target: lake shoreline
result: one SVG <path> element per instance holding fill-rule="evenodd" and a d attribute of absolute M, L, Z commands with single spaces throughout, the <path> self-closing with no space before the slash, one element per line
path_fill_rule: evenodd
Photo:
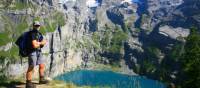
<path fill-rule="evenodd" d="M 166 88 L 165 84 L 157 80 L 148 79 L 148 78 L 141 76 L 131 75 L 123 74 L 116 72 L 109 70 L 111 71 L 103 70 L 85 70 L 81 69 L 79 70 L 71 71 L 71 72 L 60 75 L 54 78 L 54 80 L 58 80 L 63 81 L 67 83 L 72 83 L 78 86 L 100 86 L 100 88 L 105 86 L 109 88 Z"/>
<path fill-rule="evenodd" d="M 140 76 L 136 73 L 132 71 L 134 70 L 129 69 L 127 65 L 126 66 L 124 61 L 120 61 L 121 63 L 120 64 L 121 66 L 120 67 L 109 65 L 101 64 L 97 63 L 93 63 L 92 66 L 86 67 L 85 68 L 83 67 L 75 69 L 76 70 L 90 70 L 105 71 L 111 71 L 122 74 L 133 76 Z"/>

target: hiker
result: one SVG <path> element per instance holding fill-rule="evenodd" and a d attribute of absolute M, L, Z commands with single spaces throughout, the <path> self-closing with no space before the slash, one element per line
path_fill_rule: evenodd
<path fill-rule="evenodd" d="M 31 46 L 28 57 L 28 69 L 26 75 L 26 88 L 36 88 L 33 86 L 35 86 L 32 82 L 32 75 L 34 71 L 33 71 L 35 66 L 38 65 L 39 65 L 39 84 L 45 84 L 49 82 L 49 81 L 44 78 L 44 74 L 45 68 L 44 59 L 41 52 L 41 48 L 46 44 L 46 40 L 44 40 L 42 34 L 39 32 L 40 28 L 40 23 L 39 21 L 35 21 L 33 24 L 33 29 L 31 30 L 30 31 L 28 35 L 30 36 Z"/>

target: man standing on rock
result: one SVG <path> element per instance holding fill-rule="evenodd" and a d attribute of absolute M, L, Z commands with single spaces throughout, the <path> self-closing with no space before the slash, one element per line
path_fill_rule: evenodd
<path fill-rule="evenodd" d="M 32 47 L 30 49 L 30 54 L 28 56 L 28 60 L 29 64 L 28 69 L 26 75 L 26 88 L 35 88 L 35 86 L 32 82 L 32 75 L 34 71 L 34 67 L 37 65 L 39 65 L 39 74 L 40 78 L 39 80 L 39 84 L 44 84 L 48 83 L 48 80 L 45 80 L 44 77 L 44 72 L 45 68 L 44 59 L 41 52 L 41 48 L 46 44 L 46 40 L 44 40 L 42 34 L 39 32 L 40 28 L 40 23 L 39 21 L 35 21 L 33 24 L 33 28 L 30 32 L 29 34 Z"/>

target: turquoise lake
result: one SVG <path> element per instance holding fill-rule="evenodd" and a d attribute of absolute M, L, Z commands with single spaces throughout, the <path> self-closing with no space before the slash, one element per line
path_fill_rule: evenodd
<path fill-rule="evenodd" d="M 64 81 L 68 83 L 72 83 L 79 86 L 90 86 L 94 87 L 97 86 L 101 86 L 101 88 L 107 87 L 110 88 L 166 88 L 165 85 L 158 81 L 145 78 L 146 77 L 134 76 L 126 75 L 118 73 L 117 73 L 110 71 L 101 71 L 83 70 L 77 70 L 79 71 L 75 71 L 64 74 L 59 76 L 54 79 L 59 80 L 60 80 Z"/>

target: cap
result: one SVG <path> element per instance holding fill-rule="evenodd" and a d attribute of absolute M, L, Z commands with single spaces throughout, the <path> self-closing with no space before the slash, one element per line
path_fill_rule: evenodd
<path fill-rule="evenodd" d="M 33 24 L 35 26 L 40 26 L 41 25 L 39 21 L 34 21 Z"/>

